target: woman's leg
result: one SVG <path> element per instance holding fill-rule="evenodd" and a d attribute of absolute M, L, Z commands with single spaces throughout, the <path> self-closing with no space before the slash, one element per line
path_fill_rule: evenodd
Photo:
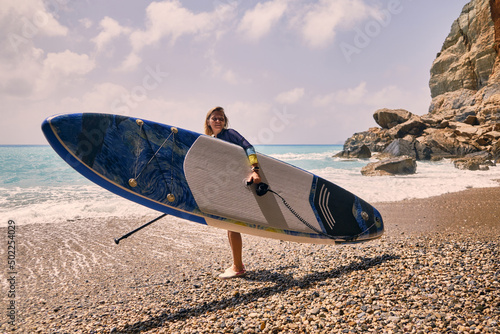
<path fill-rule="evenodd" d="M 228 237 L 230 245 L 232 251 L 233 261 L 233 270 L 237 272 L 243 271 L 244 267 L 242 260 L 242 238 L 240 233 L 236 232 L 228 231 Z"/>

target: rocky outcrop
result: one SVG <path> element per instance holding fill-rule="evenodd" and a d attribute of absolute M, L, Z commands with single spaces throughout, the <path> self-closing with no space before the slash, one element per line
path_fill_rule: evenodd
<path fill-rule="evenodd" d="M 367 176 L 382 176 L 389 175 L 389 176 L 401 174 L 415 174 L 417 166 L 415 159 L 406 156 L 392 158 L 386 159 L 377 162 L 369 164 L 361 169 L 361 174 Z"/>
<path fill-rule="evenodd" d="M 384 129 L 389 129 L 406 122 L 412 117 L 412 114 L 406 110 L 402 109 L 397 109 L 393 110 L 385 108 L 376 111 L 373 116 L 377 124 L 381 126 Z"/>
<path fill-rule="evenodd" d="M 384 149 L 383 153 L 388 154 L 394 156 L 409 156 L 417 160 L 430 160 L 432 151 L 427 145 L 424 145 L 418 141 L 411 138 L 413 137 L 406 137 L 410 140 L 402 139 L 396 139 Z"/>
<path fill-rule="evenodd" d="M 372 128 L 365 132 L 356 134 L 347 140 L 344 146 L 344 152 L 352 152 L 357 150 L 362 146 L 366 146 L 373 152 L 381 152 L 395 156 L 409 156 L 419 160 L 430 160 L 444 158 L 454 158 L 463 157 L 474 152 L 486 152 L 496 157 L 495 151 L 500 140 L 500 123 L 479 124 L 472 118 L 468 118 L 468 122 L 456 122 L 430 116 L 420 117 L 410 113 L 409 121 L 398 124 L 391 128 Z M 390 113 L 389 109 L 385 109 L 384 113 Z M 401 110 L 396 110 L 394 114 L 399 114 Z"/>
<path fill-rule="evenodd" d="M 500 120 L 500 63 L 498 57 L 498 44 L 496 44 L 500 39 L 499 0 L 473 0 L 464 7 L 460 16 L 452 25 L 451 30 L 431 68 L 430 86 L 432 101 L 429 112 L 434 115 L 445 119 L 462 122 L 470 115 L 476 116 L 480 124 L 484 124 L 490 121 Z"/>
<path fill-rule="evenodd" d="M 430 86 L 432 101 L 427 114 L 418 116 L 404 109 L 381 109 L 376 111 L 373 116 L 380 128 L 371 128 L 367 131 L 354 134 L 351 138 L 347 139 L 344 145 L 344 152 L 355 151 L 364 145 L 374 152 L 381 152 L 394 156 L 408 156 L 418 160 L 424 160 L 446 158 L 463 158 L 471 154 L 487 153 L 494 160 L 500 158 L 500 0 L 471 0 L 463 9 L 458 19 L 453 22 L 450 33 L 446 39 L 431 68 Z M 472 166 L 473 164 L 457 162 L 455 166 Z"/>
<path fill-rule="evenodd" d="M 344 158 L 351 159 L 367 159 L 371 158 L 372 155 L 370 149 L 365 145 L 360 146 L 362 147 L 357 148 L 352 151 L 343 151 L 335 155 L 334 157 Z"/>
<path fill-rule="evenodd" d="M 478 153 L 469 154 L 463 158 L 455 159 L 453 162 L 456 168 L 464 170 L 470 170 L 474 171 L 481 170 L 486 171 L 484 170 L 489 170 L 489 166 L 495 165 L 491 160 L 492 157 L 491 154 L 484 152 L 476 152 Z"/>

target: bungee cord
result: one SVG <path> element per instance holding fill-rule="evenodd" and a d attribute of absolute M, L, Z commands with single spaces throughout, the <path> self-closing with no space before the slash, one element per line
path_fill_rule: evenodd
<path fill-rule="evenodd" d="M 172 190 L 173 186 L 173 180 L 174 178 L 173 173 L 174 153 L 175 139 L 175 135 L 178 131 L 178 129 L 174 127 L 171 127 L 171 131 L 168 137 L 167 137 L 156 151 L 154 151 L 151 145 L 151 142 L 143 126 L 144 122 L 137 118 L 136 122 L 140 127 L 139 131 L 143 133 L 146 140 L 151 151 L 155 152 L 148 162 L 144 165 L 139 173 L 137 173 L 137 169 L 139 157 L 138 153 L 135 166 L 134 178 L 129 179 L 128 183 L 132 187 L 136 187 L 138 178 L 142 175 L 143 171 L 148 167 L 151 162 L 155 159 L 158 165 L 158 168 L 164 180 L 166 185 Z M 172 136 L 171 146 L 172 155 L 171 153 L 170 176 L 170 182 L 166 179 L 165 174 L 161 168 L 160 164 L 157 158 L 157 156 L 160 151 L 169 140 Z M 167 200 L 171 202 L 175 201 L 175 197 L 171 192 L 167 196 Z M 136 152 L 139 153 L 139 151 Z"/>

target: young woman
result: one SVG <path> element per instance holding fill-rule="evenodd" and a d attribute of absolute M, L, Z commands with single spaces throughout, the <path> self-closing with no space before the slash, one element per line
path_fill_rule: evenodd
<path fill-rule="evenodd" d="M 228 119 L 222 107 L 216 107 L 207 112 L 204 128 L 205 134 L 239 145 L 244 149 L 251 165 L 251 173 L 247 181 L 258 184 L 262 181 L 259 175 L 259 167 L 257 157 L 253 146 L 242 136 L 235 130 L 228 128 Z M 223 279 L 233 278 L 243 276 L 245 273 L 245 269 L 242 260 L 242 238 L 240 233 L 231 231 L 228 231 L 228 236 L 233 258 L 233 265 L 225 270 L 225 272 L 218 276 Z"/>

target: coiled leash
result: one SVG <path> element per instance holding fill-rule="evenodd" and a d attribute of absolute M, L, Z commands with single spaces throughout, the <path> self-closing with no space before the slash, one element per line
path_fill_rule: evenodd
<path fill-rule="evenodd" d="M 339 239 L 320 230 L 316 228 L 299 215 L 283 197 L 279 194 L 271 189 L 268 184 L 262 182 L 256 185 L 256 194 L 259 196 L 263 196 L 267 193 L 270 192 L 274 194 L 281 199 L 286 208 L 302 223 L 307 227 L 312 230 L 318 234 L 330 239 L 335 240 Z M 370 230 L 376 223 L 374 222 L 373 224 L 360 233 L 352 237 L 346 238 L 342 240 L 345 242 L 351 242 L 355 241 L 358 237 L 362 235 L 366 232 Z M 246 183 L 248 187 L 254 182 L 252 181 Z"/>

